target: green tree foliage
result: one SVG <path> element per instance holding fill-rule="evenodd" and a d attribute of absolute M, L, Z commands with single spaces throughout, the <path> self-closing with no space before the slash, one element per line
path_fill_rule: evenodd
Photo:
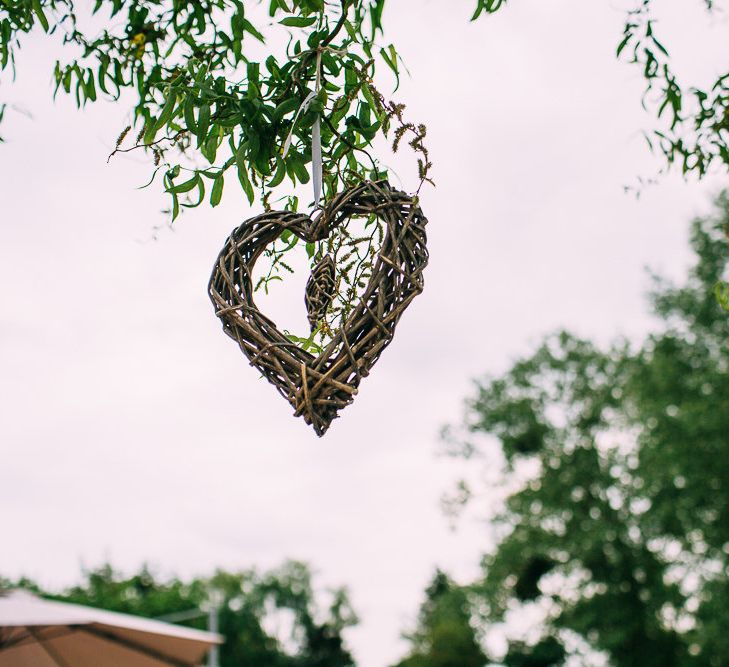
<path fill-rule="evenodd" d="M 385 0 L 148 0 L 96 0 L 91 9 L 78 10 L 72 0 L 1 0 L 0 5 L 0 70 L 15 70 L 22 41 L 35 27 L 66 48 L 69 58 L 56 63 L 54 73 L 56 91 L 72 95 L 79 106 L 102 99 L 127 102 L 126 90 L 136 96 L 133 124 L 120 133 L 116 151 L 148 150 L 171 198 L 173 220 L 183 207 L 195 207 L 207 199 L 215 207 L 223 196 L 226 174 L 232 170 L 251 204 L 257 192 L 267 207 L 269 195 L 287 179 L 293 184 L 308 182 L 307 164 L 312 160 L 312 127 L 317 116 L 321 117 L 325 194 L 330 195 L 353 181 L 387 174 L 369 150 L 378 133 L 391 138 L 395 151 L 404 137 L 417 152 L 421 183 L 428 178 L 430 163 L 423 141 L 426 127 L 403 120 L 404 106 L 387 101 L 373 85 L 377 63 L 390 69 L 398 82 L 402 65 L 395 45 L 381 41 Z M 673 71 L 668 50 L 656 35 L 652 0 L 634 0 L 616 53 L 640 67 L 647 84 L 644 105 L 652 105 L 665 126 L 646 136 L 652 148 L 659 147 L 668 165 L 679 162 L 684 173 L 706 174 L 713 163 L 729 167 L 729 73 L 720 74 L 709 89 L 683 86 Z M 473 19 L 503 10 L 507 0 L 477 0 Z M 294 142 L 284 158 L 282 150 L 290 134 Z M 713 12 L 713 0 L 698 0 Z M 304 108 L 304 103 L 312 92 L 317 96 Z M 287 46 L 278 46 L 287 34 Z M 0 103 L 0 121 L 6 107 Z"/>
<path fill-rule="evenodd" d="M 217 571 L 212 577 L 183 580 L 175 578 L 166 580 L 156 577 L 146 566 L 131 577 L 123 576 L 108 565 L 86 572 L 82 582 L 60 594 L 47 594 L 31 581 L 24 579 L 14 582 L 0 579 L 0 586 L 19 586 L 43 593 L 54 599 L 152 618 L 157 618 L 198 609 L 202 611 L 201 617 L 186 622 L 191 626 L 206 630 L 206 610 L 212 598 L 218 596 L 220 633 L 226 638 L 220 650 L 221 667 L 240 667 L 244 665 L 264 665 L 272 667 L 353 667 L 355 663 L 342 638 L 342 631 L 358 622 L 344 589 L 331 590 L 331 599 L 326 609 L 321 609 L 317 604 L 308 567 L 300 562 L 287 562 L 280 568 L 263 573 L 252 570 L 237 572 Z M 279 622 L 288 636 L 278 637 L 268 626 Z"/>
<path fill-rule="evenodd" d="M 476 640 L 474 631 L 470 624 L 471 610 L 466 590 L 453 583 L 444 572 L 437 571 L 426 592 L 426 599 L 420 610 L 417 630 L 407 637 L 412 645 L 412 653 L 395 667 L 482 667 L 486 662 L 486 658 Z"/>
<path fill-rule="evenodd" d="M 270 210 L 272 193 L 279 208 L 296 211 L 300 205 L 292 187 L 310 181 L 310 164 L 321 155 L 323 197 L 329 199 L 344 188 L 367 179 L 387 178 L 387 171 L 368 150 L 378 135 L 387 139 L 395 152 L 405 142 L 416 152 L 420 186 L 429 179 L 430 162 L 424 142 L 426 127 L 404 119 L 404 105 L 388 101 L 373 84 L 378 64 L 388 70 L 397 84 L 402 64 L 395 46 L 381 41 L 384 0 L 101 0 L 77 10 L 72 0 L 0 0 L 0 70 L 15 72 L 24 40 L 32 30 L 42 30 L 65 58 L 54 63 L 55 94 L 71 94 L 79 108 L 102 99 L 133 106 L 132 122 L 120 131 L 113 154 L 138 150 L 149 153 L 154 168 L 148 185 L 160 180 L 169 197 L 172 221 L 183 211 L 207 201 L 214 207 L 236 186 L 252 205 L 257 195 L 264 209 Z M 265 251 L 270 265 L 255 288 L 264 288 L 293 270 L 283 257 L 302 244 L 311 260 L 326 252 L 342 260 L 337 293 L 318 338 L 321 346 L 346 316 L 367 281 L 371 261 L 382 239 L 382 226 L 373 215 L 359 236 L 343 228 L 324 241 L 308 244 L 287 230 Z M 290 335 L 291 340 L 305 348 L 318 349 L 312 338 Z"/>
<path fill-rule="evenodd" d="M 684 175 L 693 174 L 702 179 L 713 165 L 725 172 L 729 169 L 729 72 L 719 72 L 711 86 L 704 88 L 685 85 L 676 75 L 667 47 L 656 36 L 655 0 L 633 0 L 633 7 L 628 10 L 623 35 L 617 47 L 617 57 L 623 57 L 640 69 L 646 83 L 642 106 L 653 109 L 661 125 L 644 135 L 651 150 L 659 152 L 663 157 L 666 170 L 677 164 Z M 473 19 L 496 12 L 506 6 L 506 0 L 479 0 Z M 719 13 L 716 0 L 694 0 L 703 5 L 708 13 Z M 678 11 L 687 11 L 683 7 Z"/>
<path fill-rule="evenodd" d="M 299 202 L 290 187 L 308 182 L 317 144 L 321 147 L 324 198 L 362 179 L 387 177 L 387 170 L 370 151 L 377 136 L 388 138 L 395 152 L 404 141 L 416 152 L 420 187 L 430 179 L 431 163 L 425 143 L 426 127 L 405 119 L 404 105 L 388 100 L 374 85 L 378 65 L 390 71 L 398 84 L 403 63 L 394 44 L 382 41 L 385 0 L 99 0 L 79 11 L 72 0 L 0 0 L 0 71 L 15 73 L 23 41 L 32 30 L 44 30 L 50 43 L 65 47 L 54 68 L 55 92 L 71 95 L 79 107 L 104 99 L 133 106 L 132 123 L 120 131 L 113 154 L 141 149 L 149 154 L 154 168 L 149 184 L 159 179 L 169 197 L 172 221 L 184 210 L 207 202 L 216 207 L 231 189 L 230 174 L 251 205 L 257 195 L 267 211 L 272 193 L 289 210 L 298 210 Z M 673 70 L 668 50 L 656 35 L 652 0 L 635 0 L 616 53 L 640 67 L 646 82 L 645 102 L 665 125 L 646 135 L 650 146 L 662 152 L 666 168 L 679 162 L 683 173 L 703 177 L 713 165 L 729 168 L 729 74 L 720 74 L 709 90 L 682 86 Z M 356 263 L 364 267 L 382 229 L 373 224 L 360 239 L 343 232 L 326 244 L 306 246 L 310 259 L 325 252 L 356 255 Z M 336 312 L 320 333 L 320 345 L 357 300 L 359 283 L 366 284 L 366 276 L 342 272 Z M 266 287 L 291 269 L 283 257 L 302 242 L 295 235 L 278 240 L 267 252 L 271 267 L 258 287 Z M 473 19 L 503 10 L 507 0 L 477 0 Z M 716 286 L 716 298 L 729 310 L 729 285 Z M 305 347 L 315 347 L 314 340 L 291 335 L 291 340 Z M 7 107 L 0 99 L 0 122 Z M 711 13 L 713 0 L 701 0 Z"/>
<path fill-rule="evenodd" d="M 691 243 L 697 259 L 684 285 L 675 286 L 657 278 L 651 305 L 663 325 L 636 349 L 623 341 L 605 349 L 565 332 L 547 338 L 534 354 L 519 361 L 503 376 L 480 382 L 475 396 L 468 402 L 463 430 L 448 429 L 445 436 L 453 455 L 487 459 L 492 468 L 498 459 L 503 467 L 503 504 L 497 518 L 498 546 L 483 557 L 484 578 L 473 588 L 481 599 L 485 624 L 513 619 L 528 608 L 541 612 L 543 639 L 537 643 L 511 642 L 504 665 L 561 665 L 563 654 L 583 650 L 582 665 L 599 651 L 618 667 L 716 666 L 729 664 L 729 445 L 729 323 L 711 291 L 729 267 L 729 193 L 718 197 L 715 215 L 693 222 Z M 457 496 L 463 503 L 478 495 L 464 481 Z M 494 489 L 486 495 L 494 502 Z"/>
<path fill-rule="evenodd" d="M 233 172 L 251 204 L 257 192 L 267 207 L 270 193 L 287 179 L 294 185 L 309 182 L 308 164 L 312 158 L 312 125 L 320 116 L 325 195 L 329 196 L 354 181 L 387 175 L 367 150 L 378 133 L 388 136 L 393 125 L 395 148 L 405 137 L 422 156 L 419 171 L 424 180 L 429 167 L 422 141 L 426 128 L 403 121 L 403 106 L 387 102 L 372 84 L 377 62 L 386 65 L 397 79 L 400 75 L 400 58 L 393 44 L 377 43 L 385 0 L 269 0 L 265 3 L 239 0 L 97 0 L 91 9 L 77 10 L 72 0 L 3 0 L 0 4 L 0 68 L 15 70 L 24 36 L 38 26 L 50 39 L 63 44 L 70 59 L 56 62 L 54 73 L 56 91 L 72 95 L 79 107 L 103 99 L 127 102 L 135 96 L 133 123 L 119 134 L 116 153 L 142 148 L 151 154 L 156 170 L 171 198 L 173 220 L 183 207 L 196 207 L 207 197 L 215 207 L 223 196 L 226 173 Z M 291 198 L 287 206 L 295 209 L 298 203 Z M 283 155 L 289 137 L 290 149 Z"/>
<path fill-rule="evenodd" d="M 530 646 L 523 642 L 513 642 L 510 646 L 508 651 L 503 659 L 503 664 L 507 667 L 553 667 L 551 666 L 562 664 L 566 655 L 564 647 L 554 637 L 546 637 L 532 646 Z"/>

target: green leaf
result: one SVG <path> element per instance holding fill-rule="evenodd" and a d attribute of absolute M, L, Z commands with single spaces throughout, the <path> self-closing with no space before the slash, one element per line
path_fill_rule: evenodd
<path fill-rule="evenodd" d="M 197 185 L 200 180 L 200 176 L 197 172 L 193 177 L 186 181 L 167 189 L 169 193 L 183 193 L 187 192 L 191 190 Z"/>
<path fill-rule="evenodd" d="M 280 120 L 287 114 L 297 109 L 301 102 L 298 98 L 289 98 L 277 106 L 273 114 L 274 120 Z"/>
<path fill-rule="evenodd" d="M 244 157 L 244 151 L 241 147 L 236 153 L 235 157 L 238 176 L 241 186 L 250 204 L 252 204 L 254 199 L 254 191 L 249 177 L 247 168 Z"/>
<path fill-rule="evenodd" d="M 194 96 L 188 92 L 185 98 L 183 109 L 185 124 L 188 131 L 192 133 L 197 133 L 197 125 L 195 121 L 194 110 Z"/>
<path fill-rule="evenodd" d="M 383 114 L 375 100 L 375 99 L 369 85 L 363 85 L 361 89 L 364 96 L 370 108 L 375 115 L 379 121 L 382 121 Z"/>
<path fill-rule="evenodd" d="M 198 117 L 198 125 L 196 134 L 197 142 L 197 146 L 199 149 L 205 141 L 208 131 L 210 119 L 210 106 L 206 104 L 202 104 Z"/>
<path fill-rule="evenodd" d="M 378 30 L 381 34 L 383 32 L 382 19 L 383 9 L 384 11 L 385 0 L 377 0 L 370 6 L 371 24 L 372 28 L 371 35 L 373 40 Z"/>
<path fill-rule="evenodd" d="M 110 94 L 106 86 L 106 81 L 107 72 L 110 61 L 108 57 L 102 56 L 100 59 L 100 64 L 97 77 L 98 78 L 99 88 L 106 94 Z"/>
<path fill-rule="evenodd" d="M 32 0 L 32 7 L 37 16 L 39 21 L 43 28 L 44 32 L 48 32 L 49 28 L 49 23 L 47 18 L 43 10 L 40 0 Z"/>
<path fill-rule="evenodd" d="M 155 130 L 157 131 L 166 126 L 173 115 L 175 109 L 176 99 L 176 92 L 170 88 L 167 89 L 167 97 L 166 99 L 160 115 L 155 125 Z"/>
<path fill-rule="evenodd" d="M 221 171 L 215 179 L 211 193 L 210 202 L 213 207 L 217 206 L 221 201 L 224 183 L 224 172 Z"/>
<path fill-rule="evenodd" d="M 305 184 L 309 182 L 310 177 L 307 169 L 302 157 L 297 153 L 293 151 L 290 151 L 286 162 L 290 165 L 293 172 L 298 179 L 300 183 Z"/>
<path fill-rule="evenodd" d="M 285 26 L 292 27 L 297 27 L 301 28 L 308 27 L 312 25 L 317 21 L 316 17 L 312 17 L 308 18 L 304 17 L 287 17 L 280 21 L 279 23 Z"/>
<path fill-rule="evenodd" d="M 262 43 L 265 43 L 265 38 L 248 20 L 244 18 L 241 23 L 242 27 L 244 31 L 249 33 Z"/>
<path fill-rule="evenodd" d="M 287 237 L 285 239 L 283 232 L 280 239 L 287 245 L 280 251 L 283 253 L 287 252 L 294 248 L 297 244 L 299 239 L 295 234 L 289 232 Z M 290 267 L 282 261 L 280 262 L 288 271 L 293 273 Z"/>
<path fill-rule="evenodd" d="M 397 53 L 394 47 L 391 43 L 386 51 L 385 47 L 380 49 L 380 54 L 390 69 L 392 70 L 396 77 L 396 90 L 399 86 L 400 81 L 399 70 L 397 63 Z"/>
<path fill-rule="evenodd" d="M 669 53 L 662 43 L 654 36 L 652 36 L 652 40 L 654 44 L 664 55 L 669 56 Z"/>
<path fill-rule="evenodd" d="M 198 198 L 197 202 L 184 203 L 183 206 L 190 208 L 194 208 L 200 205 L 204 199 L 205 195 L 205 190 L 204 179 L 200 178 L 197 185 L 198 189 Z"/>
<path fill-rule="evenodd" d="M 286 173 L 286 167 L 285 163 L 283 159 L 277 156 L 277 165 L 276 170 L 273 177 L 269 182 L 269 187 L 274 188 L 278 186 L 282 182 L 285 177 Z"/>
<path fill-rule="evenodd" d="M 158 166 L 154 171 L 151 178 L 145 185 L 140 186 L 136 189 L 144 189 L 150 186 L 154 181 L 158 172 L 159 172 L 162 167 Z M 165 178 L 165 186 L 168 191 L 171 184 L 167 178 Z"/>
<path fill-rule="evenodd" d="M 180 210 L 178 196 L 174 193 L 170 193 L 173 199 L 172 222 L 178 217 Z"/>
<path fill-rule="evenodd" d="M 626 33 L 616 50 L 616 56 L 619 57 L 624 49 L 627 45 L 632 37 L 632 33 Z"/>
<path fill-rule="evenodd" d="M 219 145 L 219 138 L 217 133 L 214 128 L 208 138 L 201 148 L 201 152 L 211 165 L 215 162 L 217 152 Z"/>
<path fill-rule="evenodd" d="M 157 124 L 155 118 L 150 118 L 148 122 L 145 125 L 145 131 L 143 137 L 143 144 L 151 144 L 154 140 L 157 130 Z"/>
<path fill-rule="evenodd" d="M 97 98 L 94 73 L 92 69 L 88 68 L 87 72 L 88 76 L 84 86 L 85 95 L 88 100 L 95 101 Z"/>
<path fill-rule="evenodd" d="M 723 310 L 729 311 L 729 284 L 724 282 L 720 282 L 715 285 L 714 291 L 716 299 Z"/>

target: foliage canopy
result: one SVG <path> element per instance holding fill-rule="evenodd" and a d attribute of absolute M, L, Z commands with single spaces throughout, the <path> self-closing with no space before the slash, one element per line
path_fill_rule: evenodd
<path fill-rule="evenodd" d="M 128 102 L 127 91 L 136 96 L 132 123 L 118 136 L 117 151 L 148 150 L 171 198 L 173 220 L 183 207 L 196 207 L 207 198 L 214 207 L 222 200 L 226 173 L 232 170 L 250 203 L 258 193 L 266 207 L 270 196 L 287 178 L 292 185 L 309 182 L 307 166 L 312 160 L 312 126 L 320 116 L 325 197 L 362 178 L 386 176 L 387 171 L 369 151 L 377 135 L 389 136 L 395 150 L 405 138 L 418 154 L 420 181 L 428 180 L 431 164 L 424 143 L 426 128 L 403 119 L 404 105 L 389 102 L 372 84 L 378 64 L 387 67 L 398 82 L 403 64 L 394 44 L 382 42 L 385 0 L 96 0 L 91 11 L 77 10 L 72 0 L 2 0 L 0 7 L 0 69 L 15 72 L 23 37 L 36 27 L 60 39 L 71 59 L 57 61 L 54 72 L 56 91 L 72 95 L 80 106 L 103 99 Z M 729 168 L 729 73 L 721 74 L 707 90 L 682 85 L 672 68 L 668 50 L 657 36 L 652 0 L 635 0 L 616 52 L 640 68 L 647 84 L 644 105 L 651 106 L 664 125 L 647 135 L 650 145 L 662 153 L 667 167 L 678 162 L 683 172 L 704 176 L 715 163 Z M 505 10 L 507 0 L 477 0 L 472 20 Z M 710 12 L 715 10 L 713 0 L 698 0 Z M 299 201 L 289 197 L 287 207 L 296 208 Z M 292 148 L 282 155 L 288 138 Z"/>
<path fill-rule="evenodd" d="M 291 187 L 310 181 L 309 166 L 321 146 L 324 199 L 363 179 L 388 177 L 388 171 L 371 151 L 377 137 L 385 137 L 396 151 L 404 141 L 416 152 L 420 186 L 430 178 L 432 164 L 425 144 L 426 126 L 406 120 L 404 105 L 387 100 L 374 84 L 378 65 L 391 71 L 397 85 L 403 66 L 396 45 L 383 41 L 384 0 L 96 0 L 91 10 L 77 10 L 72 0 L 1 0 L 0 5 L 0 70 L 15 71 L 24 37 L 35 28 L 60 41 L 68 57 L 54 64 L 55 91 L 71 95 L 80 107 L 103 98 L 127 104 L 134 98 L 132 120 L 119 134 L 114 152 L 148 151 L 154 164 L 150 184 L 160 179 L 169 198 L 172 221 L 185 209 L 220 204 L 231 174 L 251 205 L 257 196 L 268 211 L 272 195 L 288 210 L 297 210 L 300 204 Z M 721 74 L 709 89 L 684 86 L 674 72 L 668 50 L 657 36 L 652 0 L 636 0 L 629 10 L 617 53 L 639 67 L 647 84 L 643 103 L 654 110 L 660 126 L 645 135 L 652 150 L 662 153 L 665 170 L 677 163 L 684 174 L 706 175 L 712 167 L 729 168 L 729 74 Z M 382 230 L 373 225 L 361 235 L 340 235 L 325 245 L 306 244 L 311 261 L 329 251 L 364 265 Z M 260 289 L 291 271 L 285 255 L 302 242 L 290 234 L 269 248 L 270 270 L 261 277 Z M 331 317 L 325 329 L 332 330 L 356 298 L 356 285 L 366 279 L 344 262 L 338 293 L 341 312 Z M 507 9 L 507 0 L 476 0 L 472 21 Z M 717 297 L 729 307 L 729 287 L 719 283 Z M 297 344 L 316 348 L 313 338 L 290 336 Z M 713 0 L 696 0 L 713 12 Z M 0 101 L 0 120 L 7 106 Z"/>
<path fill-rule="evenodd" d="M 317 602 L 310 569 L 302 563 L 289 560 L 279 568 L 263 573 L 252 570 L 236 572 L 217 571 L 212 577 L 186 580 L 175 578 L 166 580 L 154 575 L 146 566 L 132 576 L 124 576 L 107 564 L 85 573 L 83 582 L 60 594 L 43 593 L 36 584 L 26 579 L 13 582 L 0 578 L 0 586 L 21 586 L 59 600 L 152 618 L 182 615 L 199 610 L 200 614 L 185 623 L 200 629 L 206 629 L 208 605 L 215 596 L 219 610 L 219 628 L 225 639 L 220 651 L 221 667 L 238 667 L 242 665 L 269 665 L 273 667 L 353 667 L 354 661 L 342 638 L 342 631 L 358 622 L 349 602 L 346 589 L 332 590 L 327 608 L 322 609 Z"/>
<path fill-rule="evenodd" d="M 470 606 L 468 602 L 466 590 L 458 586 L 443 572 L 438 569 L 426 591 L 426 598 L 420 610 L 417 629 L 406 637 L 412 644 L 411 654 L 394 667 L 483 667 L 487 660 L 477 641 L 474 631 L 470 624 Z"/>
<path fill-rule="evenodd" d="M 496 518 L 497 546 L 483 558 L 484 578 L 473 586 L 485 624 L 494 624 L 529 610 L 541 614 L 543 639 L 534 645 L 513 641 L 504 664 L 560 664 L 560 659 L 513 663 L 514 654 L 533 656 L 550 642 L 591 665 L 597 651 L 618 667 L 721 665 L 729 663 L 729 644 L 725 630 L 729 621 L 729 396 L 729 324 L 711 289 L 729 269 L 729 192 L 719 197 L 714 215 L 693 222 L 691 243 L 697 259 L 684 286 L 676 286 L 657 278 L 652 298 L 653 311 L 664 324 L 635 349 L 621 341 L 607 349 L 565 332 L 547 338 L 534 354 L 517 362 L 505 375 L 479 383 L 474 397 L 468 401 L 463 429 L 446 432 L 451 454 L 502 463 L 502 506 Z M 462 482 L 456 503 L 466 503 L 478 493 L 472 483 Z M 493 503 L 494 488 L 487 494 Z"/>
<path fill-rule="evenodd" d="M 327 197 L 350 183 L 386 175 L 367 149 L 379 132 L 387 135 L 395 119 L 395 143 L 409 133 L 414 147 L 421 152 L 425 129 L 402 121 L 403 106 L 387 103 L 371 82 L 378 60 L 400 77 L 400 57 L 392 44 L 378 45 L 384 0 L 328 2 L 321 0 L 269 0 L 267 13 L 261 3 L 238 0 L 95 0 L 92 18 L 78 13 L 72 0 L 4 0 L 0 9 L 0 66 L 15 69 L 22 36 L 38 24 L 50 36 L 56 34 L 76 57 L 55 63 L 56 91 L 73 95 L 79 107 L 103 97 L 117 102 L 126 90 L 135 94 L 134 121 L 118 136 L 117 152 L 142 148 L 150 151 L 172 202 L 172 219 L 176 219 L 181 207 L 197 207 L 207 196 L 214 207 L 221 201 L 227 171 L 232 169 L 251 204 L 257 191 L 267 207 L 269 194 L 287 178 L 294 184 L 309 182 L 308 164 L 312 158 L 312 125 L 320 115 L 323 153 L 324 193 Z M 425 179 L 428 167 L 426 154 L 419 170 Z M 137 140 L 128 148 L 128 134 L 133 130 Z M 298 203 L 290 198 L 288 207 L 295 209 Z"/>

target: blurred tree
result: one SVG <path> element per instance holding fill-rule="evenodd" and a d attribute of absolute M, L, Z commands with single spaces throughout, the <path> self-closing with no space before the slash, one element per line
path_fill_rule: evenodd
<path fill-rule="evenodd" d="M 562 664 L 566 654 L 564 647 L 554 637 L 546 637 L 533 646 L 530 646 L 522 642 L 514 642 L 510 644 L 508 651 L 503 660 L 503 664 L 507 667 L 549 667 Z"/>
<path fill-rule="evenodd" d="M 446 574 L 438 570 L 426 591 L 426 599 L 420 610 L 417 629 L 407 637 L 412 644 L 411 655 L 398 663 L 395 667 L 482 667 L 486 662 L 486 658 L 476 640 L 474 631 L 470 624 L 471 611 L 467 596 L 466 590 L 453 583 Z"/>
<path fill-rule="evenodd" d="M 533 355 L 517 362 L 505 375 L 481 382 L 468 404 L 463 427 L 446 429 L 444 437 L 451 454 L 467 458 L 487 458 L 490 470 L 501 461 L 502 482 L 482 492 L 491 504 L 499 491 L 504 499 L 496 516 L 496 547 L 483 558 L 484 578 L 474 586 L 486 624 L 522 617 L 527 612 L 540 615 L 541 641 L 511 641 L 503 665 L 560 665 L 565 655 L 581 654 L 580 665 L 598 664 L 597 653 L 617 667 L 723 666 L 729 664 L 729 416 L 729 322 L 710 292 L 729 264 L 729 193 L 718 197 L 715 215 L 694 221 L 690 240 L 697 259 L 684 286 L 677 287 L 657 278 L 651 304 L 662 325 L 636 349 L 622 342 L 605 349 L 564 332 L 547 338 Z M 453 501 L 464 505 L 480 493 L 464 479 Z"/>
<path fill-rule="evenodd" d="M 155 577 L 146 566 L 131 577 L 122 576 L 108 564 L 84 573 L 84 581 L 61 594 L 46 595 L 55 599 L 152 618 L 157 618 L 197 609 L 205 611 L 215 595 L 219 597 L 219 627 L 226 640 L 220 650 L 221 667 L 264 666 L 269 667 L 353 667 L 355 663 L 342 638 L 343 630 L 359 622 L 350 606 L 345 589 L 332 590 L 332 600 L 325 613 L 317 607 L 309 568 L 300 562 L 287 562 L 281 568 L 261 574 L 253 570 L 234 572 L 217 571 L 212 577 L 184 581 L 176 578 L 165 580 Z M 20 586 L 44 593 L 28 579 L 12 582 L 6 579 L 0 582 L 5 587 Z M 199 618 L 191 620 L 186 624 L 205 630 L 207 618 L 204 614 Z"/>

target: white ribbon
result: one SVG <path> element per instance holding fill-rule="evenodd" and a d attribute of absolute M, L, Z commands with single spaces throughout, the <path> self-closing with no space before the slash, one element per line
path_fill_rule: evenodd
<path fill-rule="evenodd" d="M 312 127 L 312 177 L 314 193 L 315 206 L 318 206 L 321 193 L 323 173 L 322 160 L 322 152 L 320 126 L 320 120 L 318 115 Z"/>
<path fill-rule="evenodd" d="M 312 181 L 313 185 L 315 206 L 318 206 L 321 195 L 322 182 L 323 176 L 323 164 L 321 138 L 320 119 L 317 113 L 317 117 L 312 127 Z M 294 130 L 298 119 L 300 115 L 306 112 L 314 98 L 316 97 L 320 89 L 321 81 L 321 51 L 317 51 L 316 72 L 316 84 L 315 91 L 310 92 L 302 103 L 294 117 L 290 131 L 285 142 L 282 155 L 284 160 L 289 150 L 292 142 Z"/>
<path fill-rule="evenodd" d="M 303 113 L 305 113 L 317 93 L 316 91 L 311 91 L 299 108 L 293 119 L 292 126 L 284 145 L 282 156 L 285 158 L 290 148 L 292 142 L 293 134 L 299 116 Z"/>

